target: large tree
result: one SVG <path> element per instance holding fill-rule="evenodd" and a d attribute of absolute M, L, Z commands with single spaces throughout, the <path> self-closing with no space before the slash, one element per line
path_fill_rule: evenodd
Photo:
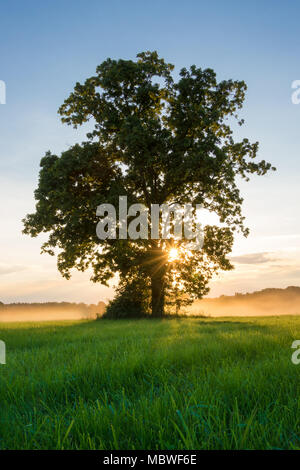
<path fill-rule="evenodd" d="M 77 83 L 73 91 L 59 110 L 63 122 L 76 127 L 90 120 L 94 129 L 87 135 L 88 141 L 74 146 L 58 156 L 49 152 L 42 158 L 38 189 L 35 191 L 36 211 L 24 219 L 24 232 L 34 237 L 43 232 L 49 232 L 48 241 L 42 245 L 42 251 L 57 256 L 59 271 L 68 279 L 71 269 L 85 270 L 91 268 L 93 272 L 92 280 L 105 284 L 117 273 L 122 284 L 141 284 L 151 292 L 152 315 L 163 316 L 166 292 L 184 292 L 187 299 L 199 298 L 208 292 L 208 282 L 215 271 L 233 269 L 227 257 L 232 248 L 234 231 L 239 229 L 246 236 L 248 232 L 241 212 L 242 200 L 237 184 L 239 177 L 247 180 L 250 174 L 264 175 L 272 166 L 267 162 L 255 161 L 259 143 L 250 143 L 248 138 L 236 143 L 230 124 L 235 119 L 242 125 L 237 114 L 244 101 L 246 86 L 244 82 L 229 80 L 217 82 L 215 72 L 211 69 L 202 70 L 194 65 L 188 69 L 181 69 L 177 82 L 172 75 L 174 66 L 159 58 L 157 52 L 145 52 L 137 55 L 137 61 L 108 59 L 96 68 L 96 75 L 86 80 L 84 84 Z M 112 203 L 118 209 L 119 195 L 128 197 L 128 204 L 140 202 L 150 209 L 152 204 L 199 204 L 218 215 L 221 225 L 204 226 L 204 244 L 202 249 L 191 253 L 187 248 L 187 240 L 167 239 L 113 239 L 100 240 L 96 234 L 96 207 L 102 203 Z M 178 247 L 177 256 L 170 256 L 170 247 Z"/>

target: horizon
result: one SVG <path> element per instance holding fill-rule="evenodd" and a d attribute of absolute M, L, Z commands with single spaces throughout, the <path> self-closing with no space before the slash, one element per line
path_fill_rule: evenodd
<path fill-rule="evenodd" d="M 189 306 L 183 307 L 180 313 L 181 317 L 196 318 L 209 318 L 232 317 L 238 318 L 247 317 L 274 317 L 300 316 L 300 286 L 288 286 L 285 288 L 266 288 L 258 291 L 243 293 L 236 292 L 235 294 L 230 296 L 222 295 L 218 297 L 205 297 L 193 301 Z M 25 303 L 20 302 L 7 304 L 0 302 L 0 324 L 29 322 L 42 322 L 96 320 L 102 317 L 107 311 L 108 304 L 100 300 L 97 304 L 93 304 L 69 302 L 45 302 L 33 303 L 29 302 Z M 168 316 L 173 315 L 169 311 Z"/>

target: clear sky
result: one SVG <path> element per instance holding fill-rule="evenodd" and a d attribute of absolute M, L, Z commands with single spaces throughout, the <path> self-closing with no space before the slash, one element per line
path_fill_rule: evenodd
<path fill-rule="evenodd" d="M 111 1 L 56 0 L 0 2 L 0 80 L 5 81 L 7 89 L 7 103 L 0 105 L 0 216 L 1 220 L 0 243 L 0 300 L 6 302 L 63 300 L 93 302 L 110 298 L 114 290 L 90 283 L 88 274 L 75 273 L 71 281 L 63 280 L 57 272 L 55 259 L 39 253 L 42 237 L 33 239 L 21 234 L 21 219 L 34 208 L 33 191 L 36 187 L 40 160 L 47 149 L 59 153 L 75 142 L 81 142 L 85 137 L 85 129 L 75 130 L 60 123 L 56 110 L 72 90 L 76 81 L 81 81 L 94 74 L 96 66 L 108 57 L 134 59 L 138 51 L 157 50 L 161 56 L 176 66 L 175 74 L 181 67 L 193 65 L 214 68 L 219 80 L 229 78 L 245 80 L 248 86 L 246 101 L 241 116 L 247 121 L 239 131 L 238 137 L 244 136 L 260 143 L 259 157 L 272 162 L 277 168 L 277 172 L 265 177 L 254 177 L 250 183 L 240 185 L 245 199 L 244 210 L 251 233 L 247 240 L 239 237 L 236 241 L 233 254 L 236 270 L 220 277 L 212 283 L 211 295 L 229 294 L 260 289 L 266 287 L 283 287 L 300 284 L 300 232 L 299 209 L 300 192 L 299 175 L 300 105 L 291 104 L 292 82 L 300 79 L 300 3 L 294 0 L 209 1 L 193 0 Z"/>

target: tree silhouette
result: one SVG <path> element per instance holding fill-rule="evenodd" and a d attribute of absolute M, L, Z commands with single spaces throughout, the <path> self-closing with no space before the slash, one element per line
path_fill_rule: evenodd
<path fill-rule="evenodd" d="M 165 292 L 172 289 L 173 279 L 189 299 L 199 298 L 208 292 L 208 283 L 214 272 L 233 268 L 226 256 L 232 249 L 234 230 L 240 230 L 247 235 L 241 210 L 242 200 L 237 184 L 237 176 L 248 180 L 249 174 L 264 175 L 271 167 L 270 163 L 254 161 L 258 150 L 258 142 L 250 143 L 248 139 L 235 142 L 229 119 L 236 119 L 242 124 L 237 115 L 244 101 L 246 86 L 244 82 L 229 80 L 217 82 L 215 72 L 211 69 L 202 70 L 194 65 L 188 69 L 182 68 L 177 82 L 172 75 L 174 66 L 159 58 L 157 52 L 144 52 L 137 55 L 137 61 L 108 59 L 96 68 L 96 75 L 86 80 L 84 84 L 77 83 L 73 91 L 59 110 L 63 122 L 76 127 L 88 121 L 93 122 L 93 129 L 87 136 L 89 141 L 73 146 L 58 157 L 48 151 L 42 161 L 38 187 L 35 193 L 36 211 L 24 219 L 24 232 L 33 236 L 49 231 L 48 241 L 42 245 L 42 251 L 53 255 L 57 252 L 58 268 L 64 277 L 69 278 L 71 267 L 83 271 L 90 267 L 93 272 L 92 280 L 106 284 L 117 272 L 124 286 L 142 280 L 145 289 L 150 289 L 152 316 L 160 316 L 164 314 Z M 127 196 L 128 204 L 143 203 L 149 210 L 152 204 L 199 204 L 218 215 L 223 226 L 204 226 L 204 248 L 189 254 L 185 249 L 188 240 L 163 239 L 114 239 L 99 240 L 96 235 L 96 207 L 102 203 L 111 203 L 118 209 L 118 198 L 123 195 Z M 175 245 L 179 247 L 179 258 L 170 262 L 167 251 Z"/>

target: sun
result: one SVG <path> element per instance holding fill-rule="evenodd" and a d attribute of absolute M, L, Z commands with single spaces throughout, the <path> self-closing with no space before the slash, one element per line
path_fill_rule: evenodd
<path fill-rule="evenodd" d="M 177 248 L 172 248 L 169 250 L 168 257 L 168 261 L 171 262 L 172 262 L 178 259 L 179 257 L 179 252 Z"/>

